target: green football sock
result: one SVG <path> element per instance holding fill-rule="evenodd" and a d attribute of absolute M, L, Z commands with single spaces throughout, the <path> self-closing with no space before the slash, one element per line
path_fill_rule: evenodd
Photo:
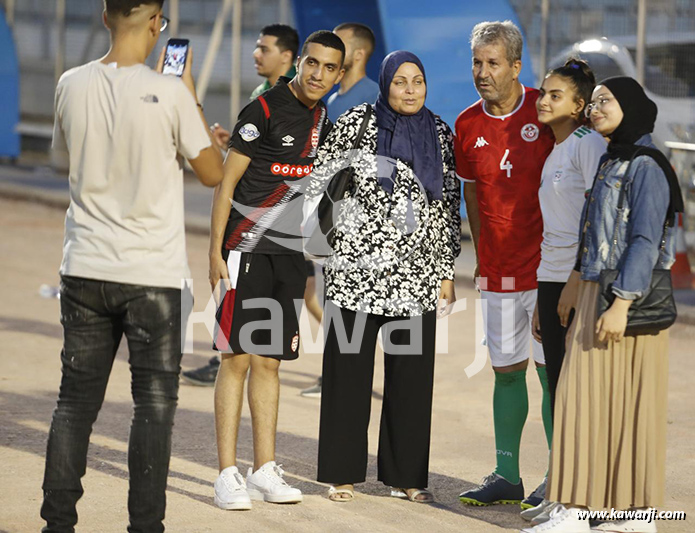
<path fill-rule="evenodd" d="M 519 453 L 521 437 L 528 412 L 528 396 L 526 382 L 526 369 L 509 373 L 495 373 L 495 384 L 493 398 L 493 416 L 494 420 L 497 464 L 495 472 L 513 484 L 519 483 Z"/>
<path fill-rule="evenodd" d="M 552 443 L 553 427 L 553 421 L 549 387 L 547 374 L 545 365 L 542 367 L 537 367 L 537 371 L 543 391 L 542 402 L 542 417 L 548 445 L 549 449 L 550 449 Z"/>

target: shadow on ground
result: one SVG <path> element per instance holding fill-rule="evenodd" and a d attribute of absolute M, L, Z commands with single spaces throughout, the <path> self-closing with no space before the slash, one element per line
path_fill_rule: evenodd
<path fill-rule="evenodd" d="M 48 426 L 57 396 L 46 392 L 27 394 L 0 392 L 0 427 L 4 428 L 0 436 L 0 445 L 44 457 L 47 432 L 30 426 L 37 423 Z M 180 408 L 177 412 L 174 433 L 173 456 L 212 469 L 217 469 L 213 413 Z M 518 518 L 518 506 L 503 506 L 487 508 L 477 508 L 460 505 L 457 494 L 474 486 L 469 481 L 432 472 L 429 477 L 430 487 L 436 498 L 435 508 L 506 528 Z M 317 439 L 306 438 L 287 433 L 277 433 L 277 461 L 285 466 L 287 480 L 308 495 L 323 495 L 326 491 L 325 485 L 296 478 L 314 479 L 316 475 Z M 120 441 L 126 446 L 132 412 L 131 404 L 106 401 L 103 406 L 93 434 Z M 102 473 L 127 480 L 127 453 L 92 443 L 90 447 L 88 466 Z M 168 490 L 212 506 L 212 479 L 201 478 L 172 469 L 169 476 L 197 484 L 209 489 L 209 497 L 169 485 Z M 379 497 L 389 497 L 389 489 L 376 480 L 377 470 L 377 458 L 371 454 L 368 459 L 367 482 L 356 486 L 359 493 Z M 242 418 L 238 450 L 239 457 L 253 458 L 250 420 Z M 42 480 L 36 479 L 36 486 L 40 486 Z"/>

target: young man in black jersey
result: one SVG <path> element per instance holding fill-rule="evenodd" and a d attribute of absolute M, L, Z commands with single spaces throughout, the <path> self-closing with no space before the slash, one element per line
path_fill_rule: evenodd
<path fill-rule="evenodd" d="M 310 173 L 319 142 L 327 135 L 330 125 L 321 99 L 342 78 L 345 49 L 339 37 L 327 30 L 312 34 L 305 42 L 297 62 L 298 73 L 293 79 L 281 78 L 276 85 L 243 109 L 230 139 L 223 182 L 215 190 L 212 212 L 210 251 L 210 282 L 214 291 L 223 283 L 226 290 L 218 308 L 215 346 L 222 358 L 215 388 L 215 414 L 220 475 L 215 482 L 215 503 L 223 509 L 249 509 L 253 498 L 276 503 L 301 502 L 302 493 L 284 482 L 281 470 L 274 461 L 279 392 L 278 370 L 281 360 L 297 359 L 299 346 L 299 330 L 294 301 L 302 299 L 306 277 L 300 230 L 302 200 L 296 182 Z M 236 448 L 245 379 L 249 371 L 249 404 L 253 425 L 254 465 L 245 480 L 236 466 Z"/>

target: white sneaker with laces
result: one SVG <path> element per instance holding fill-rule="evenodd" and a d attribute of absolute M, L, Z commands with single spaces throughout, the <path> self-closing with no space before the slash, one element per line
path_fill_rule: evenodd
<path fill-rule="evenodd" d="M 551 506 L 554 502 L 548 500 L 544 498 L 541 503 L 534 507 L 524 510 L 520 512 L 520 516 L 525 520 L 532 521 L 538 516 Z"/>
<path fill-rule="evenodd" d="M 246 483 L 248 494 L 252 500 L 261 500 L 272 503 L 298 503 L 302 501 L 302 494 L 300 490 L 292 487 L 287 484 L 282 477 L 284 472 L 279 464 L 278 466 L 275 461 L 271 461 L 261 466 L 255 473 L 249 467 Z"/>
<path fill-rule="evenodd" d="M 535 526 L 539 524 L 543 524 L 550 520 L 550 515 L 556 507 L 561 504 L 557 502 L 551 502 L 539 515 L 531 519 L 531 523 Z"/>
<path fill-rule="evenodd" d="M 644 519 L 623 520 L 610 522 L 604 522 L 592 528 L 591 531 L 596 531 L 606 533 L 657 533 L 657 528 L 655 522 L 646 518 Z M 650 513 L 652 509 L 637 511 L 639 512 Z"/>
<path fill-rule="evenodd" d="M 547 522 L 549 518 L 550 513 L 560 504 L 557 502 L 550 502 L 537 516 L 531 519 L 532 525 L 538 525 Z"/>
<path fill-rule="evenodd" d="M 559 503 L 550 513 L 549 519 L 547 522 L 528 528 L 521 530 L 521 533 L 591 533 L 589 520 L 579 520 L 579 509 L 573 508 L 568 509 Z"/>
<path fill-rule="evenodd" d="M 219 508 L 227 510 L 248 510 L 252 508 L 252 503 L 249 495 L 246 489 L 246 485 L 243 477 L 239 472 L 236 466 L 232 466 L 224 469 L 219 475 L 214 484 L 214 499 L 215 503 Z"/>

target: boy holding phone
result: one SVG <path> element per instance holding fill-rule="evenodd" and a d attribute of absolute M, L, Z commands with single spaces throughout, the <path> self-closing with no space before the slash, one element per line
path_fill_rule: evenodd
<path fill-rule="evenodd" d="M 111 48 L 105 57 L 66 72 L 59 81 L 55 99 L 54 149 L 69 152 L 71 201 L 66 217 L 64 253 L 61 268 L 61 319 L 64 331 L 60 393 L 48 438 L 41 516 L 46 522 L 45 532 L 73 531 L 77 520 L 76 504 L 83 493 L 81 479 L 85 472 L 90 433 L 103 401 L 114 357 L 124 333 L 128 342 L 134 409 L 128 447 L 130 532 L 160 532 L 164 530 L 165 496 L 171 448 L 171 434 L 177 399 L 181 352 L 180 323 L 187 313 L 191 295 L 181 292 L 182 281 L 190 277 L 186 256 L 183 210 L 183 169 L 178 156 L 186 157 L 200 180 L 206 186 L 217 186 L 223 175 L 221 156 L 210 136 L 196 96 L 191 70 L 192 55 L 190 49 L 182 77 L 160 75 L 144 65 L 167 21 L 162 12 L 163 0 L 105 0 L 104 22 L 111 35 Z M 159 58 L 159 72 L 164 62 L 164 50 Z"/>
<path fill-rule="evenodd" d="M 165 49 L 164 67 L 163 65 L 162 73 L 166 75 L 172 74 L 181 77 L 183 74 L 187 59 L 189 47 L 189 40 L 185 39 L 180 39 L 170 38 Z"/>

